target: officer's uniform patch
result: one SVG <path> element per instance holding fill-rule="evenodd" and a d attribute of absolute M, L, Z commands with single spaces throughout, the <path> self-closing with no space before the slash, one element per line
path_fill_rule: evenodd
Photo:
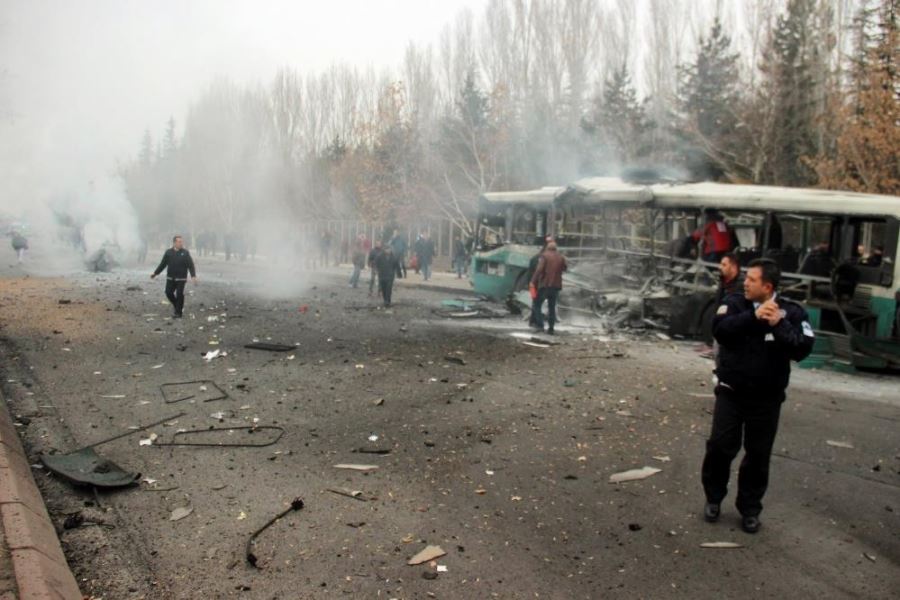
<path fill-rule="evenodd" d="M 771 333 L 767 333 L 764 339 L 765 339 L 766 342 L 775 341 L 774 335 Z"/>
<path fill-rule="evenodd" d="M 813 329 L 808 321 L 802 321 L 802 331 L 805 336 L 811 337 L 815 337 Z"/>
<path fill-rule="evenodd" d="M 717 313 L 716 314 L 721 316 L 727 314 L 728 310 L 728 306 L 724 304 L 717 309 Z"/>

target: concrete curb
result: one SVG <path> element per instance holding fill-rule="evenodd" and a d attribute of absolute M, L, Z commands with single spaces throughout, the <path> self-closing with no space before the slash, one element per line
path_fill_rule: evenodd
<path fill-rule="evenodd" d="M 18 591 L 18 600 L 82 600 L 83 596 L 67 563 L 58 538 L 32 474 L 30 465 L 12 421 L 5 401 L 0 395 L 0 518 L 4 539 L 9 550 Z"/>

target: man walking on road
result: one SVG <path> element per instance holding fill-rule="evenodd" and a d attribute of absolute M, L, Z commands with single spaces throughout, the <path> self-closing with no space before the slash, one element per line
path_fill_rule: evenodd
<path fill-rule="evenodd" d="M 151 276 L 154 280 L 166 267 L 167 271 L 167 281 L 165 291 L 166 296 L 174 308 L 174 318 L 182 318 L 182 314 L 184 302 L 184 292 L 189 272 L 192 281 L 196 283 L 197 279 L 194 263 L 190 254 L 183 246 L 183 239 L 179 234 L 173 237 L 173 247 L 166 250 L 159 265 Z"/>
<path fill-rule="evenodd" d="M 378 273 L 379 283 L 384 303 L 385 308 L 391 307 L 392 287 L 399 267 L 397 258 L 394 254 L 391 245 L 386 245 L 381 253 L 375 260 L 375 267 Z"/>
<path fill-rule="evenodd" d="M 421 237 L 421 242 L 417 250 L 417 257 L 418 263 L 423 275 L 424 281 L 428 281 L 431 276 L 432 268 L 435 252 L 434 242 L 430 238 L 427 232 Z"/>
<path fill-rule="evenodd" d="M 383 252 L 381 241 L 376 241 L 373 247 L 368 253 L 367 264 L 370 270 L 370 278 L 368 295 L 371 296 L 378 280 L 378 274 L 376 265 L 378 258 Z"/>
<path fill-rule="evenodd" d="M 706 453 L 702 466 L 702 481 L 706 497 L 704 517 L 709 523 L 719 520 L 721 501 L 726 497 L 731 464 L 743 444 L 746 453 L 739 468 L 736 506 L 742 517 L 742 528 L 747 534 L 759 531 L 762 502 L 768 483 L 771 452 L 776 436 L 780 411 L 789 381 L 791 360 L 801 361 L 810 354 L 814 341 L 814 334 L 806 312 L 799 304 L 776 295 L 781 272 L 774 260 L 757 259 L 749 263 L 744 284 L 744 293 L 727 296 L 717 310 L 713 322 L 713 333 L 719 345 L 716 373 L 718 380 L 711 433 L 706 444 Z"/>
<path fill-rule="evenodd" d="M 535 327 L 543 331 L 543 322 L 542 307 L 545 299 L 548 304 L 548 317 L 549 325 L 547 333 L 553 336 L 556 319 L 556 310 L 559 294 L 562 288 L 562 275 L 567 269 L 566 259 L 558 251 L 556 242 L 550 241 L 541 255 L 531 281 L 538 291 L 537 309 L 534 318 Z"/>
<path fill-rule="evenodd" d="M 406 265 L 405 263 L 407 250 L 408 249 L 406 240 L 401 235 L 399 229 L 395 229 L 391 238 L 387 246 L 391 247 L 393 254 L 397 261 L 397 267 L 398 271 L 396 276 L 400 278 L 404 278 L 407 276 Z"/>

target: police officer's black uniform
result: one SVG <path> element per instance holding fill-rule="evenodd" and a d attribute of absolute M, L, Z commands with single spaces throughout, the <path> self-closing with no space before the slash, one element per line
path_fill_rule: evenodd
<path fill-rule="evenodd" d="M 815 339 L 805 310 L 797 303 L 775 296 L 784 317 L 773 327 L 755 316 L 756 305 L 741 294 L 728 295 L 718 309 L 713 321 L 713 333 L 720 346 L 716 372 L 719 382 L 715 390 L 716 399 L 712 427 L 702 468 L 702 480 L 708 503 L 718 506 L 726 495 L 731 463 L 739 451 L 743 440 L 745 455 L 740 466 L 738 480 L 737 509 L 745 517 L 758 517 L 762 509 L 762 498 L 767 488 L 771 451 L 776 435 L 780 410 L 789 380 L 791 360 L 800 361 L 810 354 Z"/>
<path fill-rule="evenodd" d="M 158 275 L 165 267 L 167 271 L 167 281 L 165 291 L 166 296 L 173 305 L 175 317 L 181 318 L 184 302 L 184 291 L 189 271 L 191 278 L 196 277 L 196 273 L 194 263 L 188 250 L 182 249 L 169 248 L 165 252 L 159 265 L 154 272 L 154 276 Z"/>

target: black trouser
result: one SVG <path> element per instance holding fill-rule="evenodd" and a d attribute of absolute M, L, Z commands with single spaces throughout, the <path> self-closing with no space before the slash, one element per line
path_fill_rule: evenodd
<path fill-rule="evenodd" d="M 394 282 L 394 278 L 379 278 L 379 284 L 384 302 L 384 306 L 389 306 L 391 303 L 392 287 Z"/>
<path fill-rule="evenodd" d="M 543 303 L 546 299 L 548 306 L 548 321 L 549 325 L 548 330 L 553 331 L 556 321 L 556 312 L 557 304 L 560 292 L 560 288 L 541 288 L 538 293 L 537 308 L 536 312 L 533 307 L 535 326 L 542 329 L 544 324 L 542 310 Z"/>
<path fill-rule="evenodd" d="M 776 392 L 767 396 L 739 393 L 720 384 L 715 389 L 716 398 L 711 431 L 702 468 L 702 480 L 707 501 L 718 505 L 726 497 L 731 463 L 738 453 L 743 442 L 745 453 L 739 469 L 736 507 L 743 516 L 758 516 L 762 509 L 762 500 L 768 485 L 771 452 L 777 432 L 780 410 L 784 394 Z"/>
<path fill-rule="evenodd" d="M 181 280 L 167 279 L 165 294 L 168 299 L 172 304 L 176 315 L 181 315 L 182 313 L 184 302 L 184 293 L 186 282 L 186 280 Z"/>

